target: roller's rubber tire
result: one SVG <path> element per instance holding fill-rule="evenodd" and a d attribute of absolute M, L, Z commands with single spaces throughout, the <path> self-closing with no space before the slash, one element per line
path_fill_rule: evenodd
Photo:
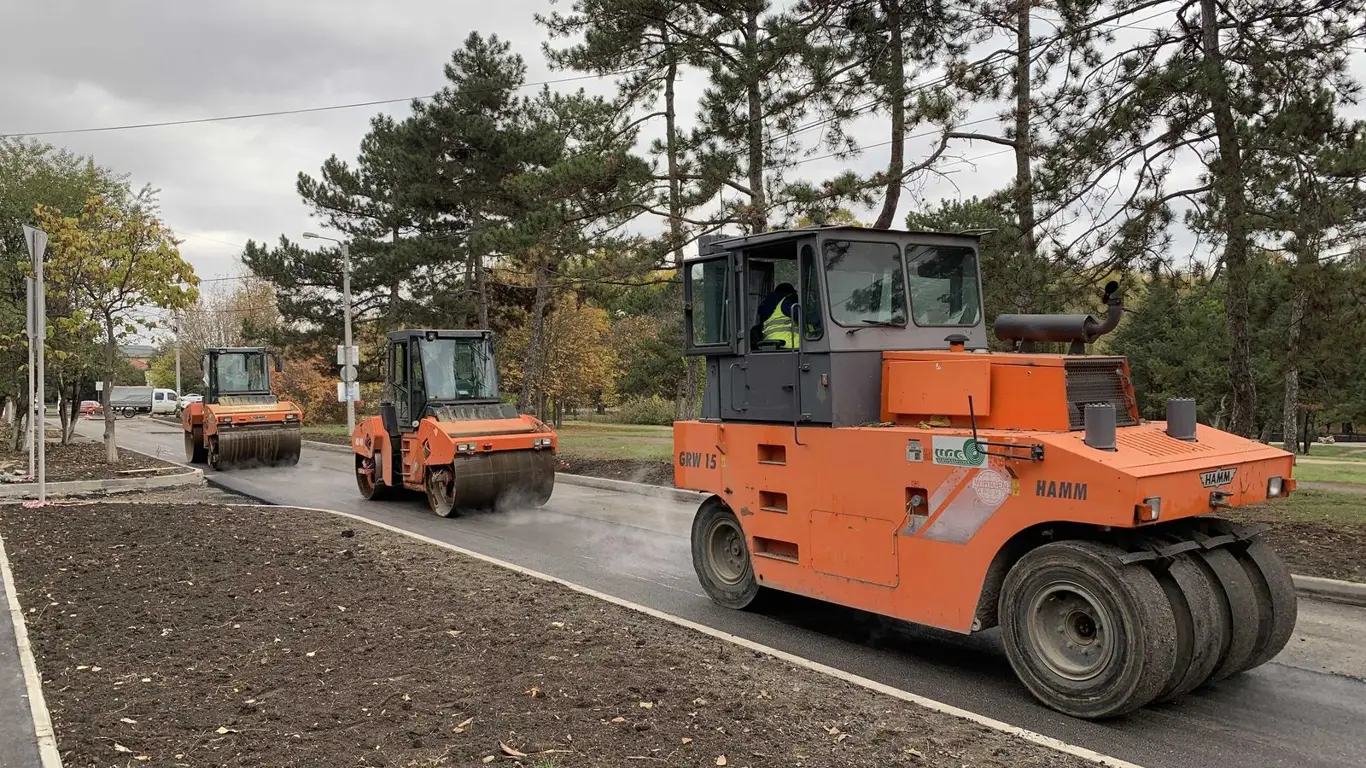
<path fill-rule="evenodd" d="M 1025 554 L 1006 575 L 1000 599 L 999 620 L 1007 656 L 1017 676 L 1035 697 L 1049 707 L 1080 719 L 1105 719 L 1129 713 L 1153 701 L 1173 677 L 1177 662 L 1177 624 L 1169 599 L 1153 573 L 1142 565 L 1121 563 L 1122 550 L 1099 542 L 1073 540 L 1047 543 Z"/>
<path fill-rule="evenodd" d="M 716 497 L 703 502 L 694 518 L 691 533 L 691 546 L 693 565 L 701 586 L 713 601 L 724 607 L 736 610 L 752 609 L 758 607 L 764 591 L 759 584 L 755 575 L 746 537 L 738 519 L 725 503 Z"/>
<path fill-rule="evenodd" d="M 361 472 L 364 463 L 367 459 L 357 454 L 355 458 L 356 476 L 358 491 L 363 498 L 370 501 L 383 501 L 391 499 L 396 495 L 394 488 L 381 482 L 371 483 Z"/>
<path fill-rule="evenodd" d="M 456 502 L 456 495 L 453 479 L 444 479 L 448 472 L 443 468 L 428 468 L 426 482 L 426 497 L 429 508 L 437 517 L 449 518 L 458 516 L 461 510 Z"/>
<path fill-rule="evenodd" d="M 1256 603 L 1257 624 L 1255 638 L 1250 656 L 1234 673 L 1250 670 L 1268 662 L 1282 651 L 1293 634 L 1298 619 L 1298 600 L 1290 570 L 1279 556 L 1265 541 L 1255 537 L 1228 547 L 1248 577 Z M 1245 537 L 1248 529 L 1242 525 L 1222 520 L 1211 520 L 1206 524 L 1212 534 L 1227 533 Z"/>
<path fill-rule="evenodd" d="M 185 433 L 185 451 L 187 461 L 191 464 L 205 464 L 207 461 L 208 453 L 203 442 L 202 428 L 198 427 L 193 427 L 191 431 Z"/>
<path fill-rule="evenodd" d="M 1228 618 L 1223 612 L 1217 586 L 1211 574 L 1195 562 L 1191 552 L 1176 556 L 1167 566 L 1154 569 L 1154 573 L 1167 596 L 1172 607 L 1177 629 L 1177 663 L 1172 675 L 1155 700 L 1162 702 L 1172 701 L 1196 689 L 1208 679 L 1219 663 L 1224 639 L 1229 631 Z"/>
<path fill-rule="evenodd" d="M 1221 547 L 1216 549 L 1193 552 L 1193 560 L 1204 569 L 1216 587 L 1215 595 L 1219 610 L 1226 620 L 1227 633 L 1221 637 L 1219 660 L 1206 682 L 1219 682 L 1243 670 L 1254 654 L 1258 621 L 1248 619 L 1257 616 L 1257 600 L 1251 581 L 1232 553 Z"/>

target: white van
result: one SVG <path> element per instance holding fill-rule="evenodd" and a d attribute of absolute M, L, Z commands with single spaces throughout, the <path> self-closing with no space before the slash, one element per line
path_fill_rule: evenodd
<path fill-rule="evenodd" d="M 152 407 L 152 414 L 174 414 L 177 409 L 178 396 L 175 390 L 158 388 L 153 390 Z"/>

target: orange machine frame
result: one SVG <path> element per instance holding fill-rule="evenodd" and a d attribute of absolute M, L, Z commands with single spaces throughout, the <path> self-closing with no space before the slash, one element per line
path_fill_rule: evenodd
<path fill-rule="evenodd" d="M 1037 543 L 1040 530 L 1062 524 L 1130 528 L 1144 526 L 1150 500 L 1159 499 L 1161 522 L 1211 513 L 1211 487 L 1202 483 L 1201 472 L 1233 469 L 1232 482 L 1219 486 L 1231 507 L 1265 501 L 1270 477 L 1279 476 L 1291 490 L 1292 454 L 1201 425 L 1194 443 L 1169 437 L 1159 421 L 1117 429 L 1118 452 L 1086 446 L 1081 431 L 1069 431 L 1062 356 L 939 351 L 883 353 L 883 425 L 836 428 L 782 424 L 688 421 L 675 424 L 675 485 L 714 494 L 735 512 L 748 542 L 754 573 L 760 585 L 965 634 L 994 621 L 994 589 L 1020 550 Z M 1020 447 L 1043 446 L 1043 462 L 980 455 L 972 446 L 974 415 L 979 440 Z"/>
<path fill-rule="evenodd" d="M 417 491 L 425 490 L 427 466 L 449 466 L 458 456 L 520 450 L 543 450 L 558 451 L 558 437 L 548 426 L 531 416 L 521 415 L 516 422 L 530 424 L 536 431 L 508 433 L 507 420 L 475 420 L 455 422 L 440 422 L 432 418 L 423 418 L 415 431 L 401 434 L 400 443 L 403 459 L 402 487 Z M 385 486 L 397 486 L 393 474 L 393 447 L 380 416 L 370 416 L 359 423 L 352 439 L 353 453 L 372 460 Z"/>

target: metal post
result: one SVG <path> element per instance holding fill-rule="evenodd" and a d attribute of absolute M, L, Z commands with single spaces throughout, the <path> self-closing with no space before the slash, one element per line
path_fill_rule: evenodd
<path fill-rule="evenodd" d="M 177 403 L 183 395 L 181 376 L 181 345 L 180 332 L 181 320 L 178 310 L 175 315 L 175 384 L 177 399 Z"/>
<path fill-rule="evenodd" d="M 36 350 L 36 382 L 35 386 L 37 409 L 35 428 L 35 440 L 37 444 L 37 466 L 38 500 L 40 504 L 46 501 L 45 473 L 45 419 L 46 415 L 45 394 L 45 333 L 46 329 L 45 306 L 44 259 L 41 250 L 35 257 L 36 287 L 35 312 Z"/>
<path fill-rule="evenodd" d="M 25 437 L 27 445 L 29 462 L 28 467 L 28 478 L 36 477 L 36 443 L 34 439 L 34 415 L 35 359 L 35 310 L 36 288 L 33 278 L 26 278 L 27 297 L 27 317 L 26 321 L 28 340 L 27 395 L 26 412 L 23 416 L 25 420 Z M 20 417 L 16 408 L 16 418 Z"/>
<path fill-rule="evenodd" d="M 351 269 L 348 243 L 340 243 L 343 262 L 344 325 L 344 345 L 347 350 L 347 356 L 352 346 L 352 307 L 350 283 L 350 269 Z M 355 425 L 355 403 L 350 391 L 351 382 L 344 382 L 347 395 L 346 403 L 348 436 L 354 433 Z"/>

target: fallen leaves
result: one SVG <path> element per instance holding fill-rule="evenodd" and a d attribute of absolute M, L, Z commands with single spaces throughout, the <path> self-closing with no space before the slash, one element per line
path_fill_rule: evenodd
<path fill-rule="evenodd" d="M 728 766 L 728 760 L 725 754 L 717 757 L 715 761 L 715 765 L 720 766 Z"/>
<path fill-rule="evenodd" d="M 613 723 L 622 723 L 626 722 L 626 718 L 621 716 L 617 716 L 610 721 Z"/>
<path fill-rule="evenodd" d="M 222 735 L 233 733 L 240 733 L 240 731 L 235 729 L 230 729 L 226 727 L 219 727 L 216 731 L 217 734 Z"/>
<path fill-rule="evenodd" d="M 693 739 L 689 737 L 683 737 L 681 741 L 682 741 L 682 744 L 686 745 L 692 743 Z"/>
<path fill-rule="evenodd" d="M 527 754 L 501 741 L 499 743 L 500 748 L 507 756 L 520 758 L 521 757 L 527 757 Z"/>
<path fill-rule="evenodd" d="M 458 724 L 453 730 L 454 733 L 462 733 L 473 724 L 475 718 L 471 717 Z"/>
<path fill-rule="evenodd" d="M 550 626 L 557 629 L 562 629 L 565 627 L 565 623 L 561 621 L 555 621 L 550 623 Z"/>
<path fill-rule="evenodd" d="M 133 719 L 126 717 L 122 717 L 124 718 L 120 718 L 120 722 L 126 724 L 137 724 L 137 721 Z"/>
<path fill-rule="evenodd" d="M 116 752 L 123 753 L 131 753 L 132 750 L 116 742 L 115 741 L 113 747 Z"/>
<path fill-rule="evenodd" d="M 643 709 L 652 709 L 654 705 L 652 702 L 643 701 L 639 702 L 639 707 Z"/>

